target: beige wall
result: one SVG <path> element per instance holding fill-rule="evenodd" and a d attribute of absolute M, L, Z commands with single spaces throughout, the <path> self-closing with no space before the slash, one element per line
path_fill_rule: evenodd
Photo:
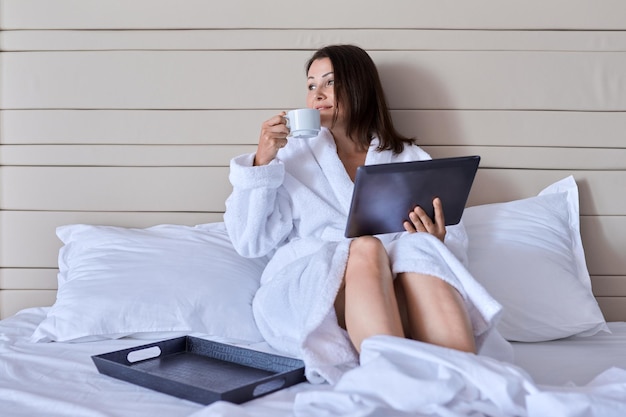
<path fill-rule="evenodd" d="M 531 196 L 551 182 L 573 173 L 580 186 L 582 232 L 595 292 L 608 319 L 626 319 L 626 58 L 626 3 L 619 1 L 399 1 L 395 2 L 353 1 L 298 2 L 141 0 L 0 0 L 0 317 L 27 306 L 52 304 L 56 290 L 56 257 L 60 244 L 53 232 L 58 225 L 79 222 L 141 227 L 162 223 L 193 224 L 220 220 L 224 199 L 228 195 L 227 168 L 229 157 L 253 149 L 261 120 L 277 111 L 302 106 L 304 95 L 303 64 L 313 49 L 328 43 L 356 43 L 369 51 L 379 66 L 396 123 L 402 132 L 419 138 L 423 146 L 436 157 L 478 152 L 483 158 L 470 205 Z"/>

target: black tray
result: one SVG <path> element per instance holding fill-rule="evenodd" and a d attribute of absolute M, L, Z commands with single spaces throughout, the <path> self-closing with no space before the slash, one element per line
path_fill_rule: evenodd
<path fill-rule="evenodd" d="M 104 354 L 91 356 L 100 373 L 181 398 L 208 405 L 214 401 L 223 400 L 235 403 L 241 403 L 298 383 L 305 380 L 303 362 L 299 360 L 229 345 L 189 336 L 177 338 Z"/>

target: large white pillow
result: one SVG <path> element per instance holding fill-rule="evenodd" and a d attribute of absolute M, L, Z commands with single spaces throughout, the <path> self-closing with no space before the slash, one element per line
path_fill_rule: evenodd
<path fill-rule="evenodd" d="M 261 336 L 254 321 L 251 306 L 266 259 L 246 259 L 237 254 L 231 244 L 222 222 L 197 226 L 161 225 L 145 229 L 136 229 L 107 226 L 79 225 L 60 226 L 56 233 L 64 244 L 59 254 L 58 294 L 56 301 L 32 336 L 32 341 L 87 341 L 128 336 L 141 337 L 164 337 L 163 332 L 185 333 L 196 332 L 248 341 L 262 341 Z"/>
<path fill-rule="evenodd" d="M 547 187 L 536 197 L 509 202 L 470 207 L 465 210 L 463 218 L 469 240 L 468 247 L 469 269 L 473 275 L 503 307 L 503 315 L 497 328 L 507 340 L 529 342 L 551 340 L 576 335 L 591 335 L 608 328 L 592 292 L 580 234 L 579 219 L 578 190 L 574 179 L 570 176 Z"/>

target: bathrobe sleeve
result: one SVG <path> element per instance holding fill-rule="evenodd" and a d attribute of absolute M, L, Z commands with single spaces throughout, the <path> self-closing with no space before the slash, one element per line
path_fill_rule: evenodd
<path fill-rule="evenodd" d="M 285 176 L 285 167 L 280 161 L 276 160 L 266 166 L 253 166 L 254 154 L 247 154 L 231 159 L 229 179 L 233 187 L 233 191 L 226 201 L 226 211 L 224 215 L 224 219 L 231 241 L 239 254 L 246 257 L 259 257 L 267 255 L 289 236 L 293 228 L 291 203 L 289 198 L 281 186 Z"/>

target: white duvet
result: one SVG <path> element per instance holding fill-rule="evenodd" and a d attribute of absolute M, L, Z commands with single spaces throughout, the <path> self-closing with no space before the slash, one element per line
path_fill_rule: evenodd
<path fill-rule="evenodd" d="M 302 417 L 378 417 L 423 416 L 458 417 L 475 416 L 580 417 L 622 417 L 626 415 L 626 370 L 617 368 L 608 369 L 585 386 L 549 387 L 536 385 L 521 368 L 483 356 L 478 356 L 415 341 L 387 336 L 376 336 L 365 341 L 361 355 L 361 366 L 346 373 L 335 386 L 317 390 L 308 390 L 295 394 L 293 408 L 280 415 Z M 194 417 L 220 416 L 251 417 L 257 416 L 254 408 L 222 403 L 216 403 L 194 415 Z"/>

